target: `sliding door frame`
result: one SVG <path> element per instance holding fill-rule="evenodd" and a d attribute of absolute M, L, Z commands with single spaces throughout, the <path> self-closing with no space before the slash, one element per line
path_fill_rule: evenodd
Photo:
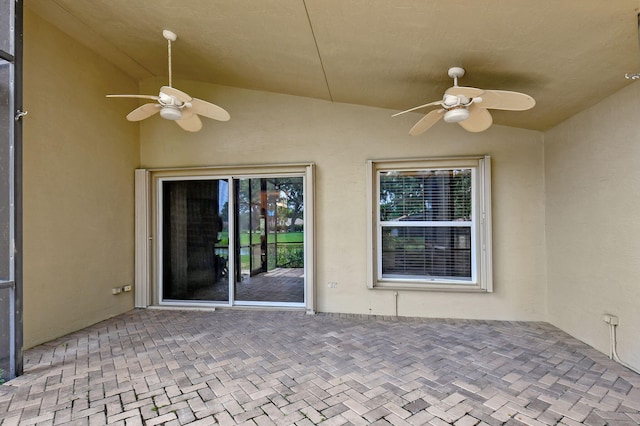
<path fill-rule="evenodd" d="M 266 307 L 263 303 L 248 304 L 244 303 L 234 304 L 234 287 L 235 273 L 229 272 L 230 286 L 229 303 L 225 304 L 213 302 L 195 301 L 163 301 L 161 291 L 162 280 L 161 271 L 162 236 L 161 195 L 162 182 L 169 180 L 226 179 L 229 183 L 229 230 L 235 230 L 234 205 L 234 179 L 297 176 L 303 178 L 304 188 L 305 223 L 304 228 L 304 255 L 305 299 L 304 304 L 295 308 L 304 309 L 310 314 L 315 313 L 315 242 L 314 171 L 315 167 L 313 163 L 268 165 L 220 166 L 185 168 L 172 168 L 136 169 L 136 260 L 135 299 L 137 307 L 160 306 L 206 308 L 241 306 L 245 308 L 249 306 Z M 230 237 L 230 265 L 234 265 L 235 243 Z M 274 302 L 271 306 L 284 309 L 292 307 Z"/>

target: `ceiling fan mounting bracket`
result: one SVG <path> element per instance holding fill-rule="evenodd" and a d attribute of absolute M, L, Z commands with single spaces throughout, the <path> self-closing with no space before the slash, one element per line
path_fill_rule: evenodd
<path fill-rule="evenodd" d="M 465 72 L 464 68 L 458 67 L 453 67 L 449 68 L 448 73 L 448 74 L 450 78 L 452 78 L 456 79 L 461 77 L 464 76 Z"/>
<path fill-rule="evenodd" d="M 177 40 L 177 35 L 173 32 L 169 30 L 165 29 L 162 33 L 164 38 L 169 41 L 173 41 L 173 42 Z"/>

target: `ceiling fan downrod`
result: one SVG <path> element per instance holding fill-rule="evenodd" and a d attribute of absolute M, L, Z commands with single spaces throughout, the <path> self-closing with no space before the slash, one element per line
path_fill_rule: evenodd
<path fill-rule="evenodd" d="M 172 87 L 172 69 L 171 46 L 171 42 L 177 40 L 177 35 L 173 32 L 167 29 L 163 30 L 163 37 L 167 40 L 168 44 L 168 61 L 169 83 L 169 87 Z"/>

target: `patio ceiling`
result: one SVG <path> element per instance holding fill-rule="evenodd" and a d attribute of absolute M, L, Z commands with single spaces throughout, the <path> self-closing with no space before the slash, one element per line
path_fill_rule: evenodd
<path fill-rule="evenodd" d="M 536 108 L 523 112 L 494 112 L 494 123 L 538 130 L 548 129 L 633 82 L 624 78 L 625 73 L 640 71 L 637 16 L 639 0 L 580 0 L 495 0 L 488 2 L 471 0 L 135 0 L 25 0 L 26 6 L 76 39 L 96 50 L 136 79 L 167 75 L 166 46 L 161 31 L 166 28 L 176 32 L 179 38 L 173 47 L 174 78 L 192 80 L 398 110 L 439 99 L 452 82 L 446 74 L 450 66 L 461 66 L 468 70 L 460 85 L 526 92 L 537 100 Z"/>

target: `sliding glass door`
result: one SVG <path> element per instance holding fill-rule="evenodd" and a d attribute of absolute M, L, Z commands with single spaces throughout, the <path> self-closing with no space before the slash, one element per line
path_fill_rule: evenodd
<path fill-rule="evenodd" d="M 224 179 L 210 179 L 206 180 L 165 180 L 162 185 L 162 236 L 161 269 L 162 279 L 161 296 L 163 301 L 204 301 L 228 303 L 230 299 L 229 286 L 229 181 Z"/>
<path fill-rule="evenodd" d="M 167 304 L 288 306 L 305 307 L 305 201 L 303 176 L 276 176 L 221 178 L 206 177 L 190 178 L 169 178 L 160 180 L 158 227 L 161 238 L 158 252 L 159 262 L 159 304 Z"/>

